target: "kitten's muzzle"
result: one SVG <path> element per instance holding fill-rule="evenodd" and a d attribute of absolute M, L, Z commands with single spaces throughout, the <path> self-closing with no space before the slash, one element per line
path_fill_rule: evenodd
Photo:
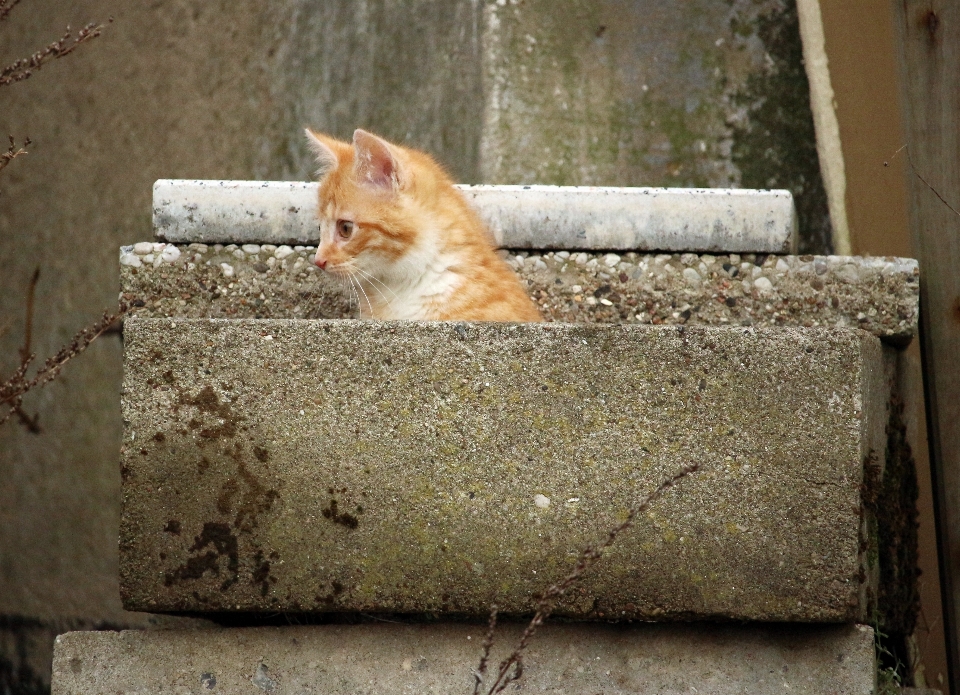
<path fill-rule="evenodd" d="M 317 256 L 314 259 L 314 264 L 321 269 L 325 271 L 328 261 L 327 259 L 322 259 Z"/>

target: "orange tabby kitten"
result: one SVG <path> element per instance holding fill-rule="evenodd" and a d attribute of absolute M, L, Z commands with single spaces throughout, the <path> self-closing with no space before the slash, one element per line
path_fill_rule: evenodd
<path fill-rule="evenodd" d="M 539 312 L 510 268 L 496 255 L 490 234 L 442 168 L 424 153 L 398 146 L 360 129 L 355 131 L 352 144 L 307 130 L 307 135 L 320 163 L 319 209 L 321 238 L 314 261 L 318 267 L 354 285 L 362 316 L 385 319 L 507 321 L 541 321 Z"/>

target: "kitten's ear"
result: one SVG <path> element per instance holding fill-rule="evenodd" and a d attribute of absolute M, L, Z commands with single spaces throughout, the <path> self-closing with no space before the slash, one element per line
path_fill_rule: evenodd
<path fill-rule="evenodd" d="M 355 165 L 358 179 L 379 189 L 393 191 L 399 190 L 403 183 L 403 174 L 400 163 L 392 145 L 383 139 L 361 129 L 356 129 L 353 138 L 355 153 Z"/>
<path fill-rule="evenodd" d="M 334 139 L 322 134 L 316 133 L 308 128 L 305 131 L 308 141 L 309 147 L 316 157 L 318 163 L 317 176 L 321 178 L 339 165 L 338 148 L 344 143 L 340 143 Z"/>

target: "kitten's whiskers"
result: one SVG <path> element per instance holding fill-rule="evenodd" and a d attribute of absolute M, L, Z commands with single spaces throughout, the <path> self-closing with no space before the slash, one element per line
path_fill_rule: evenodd
<path fill-rule="evenodd" d="M 331 277 L 335 277 L 339 285 L 344 289 L 349 288 L 350 292 L 348 295 L 352 304 L 353 297 L 356 297 L 357 302 L 358 316 L 362 318 L 362 308 L 360 303 L 359 296 L 353 286 L 351 278 L 348 276 L 334 275 Z"/>
<path fill-rule="evenodd" d="M 356 267 L 354 267 L 355 272 L 359 273 L 364 278 L 368 280 L 372 283 L 378 283 L 388 291 L 399 301 L 398 295 L 387 285 L 382 281 L 378 279 L 368 272 Z M 384 300 L 388 307 L 392 307 L 392 302 L 375 284 L 371 284 L 372 289 L 376 290 Z"/>
<path fill-rule="evenodd" d="M 367 302 L 370 309 L 371 319 L 373 316 L 374 310 L 368 296 L 359 281 L 351 275 L 350 278 L 351 281 L 355 286 L 363 295 Z M 362 318 L 362 308 L 360 314 L 360 318 Z M 359 296 L 358 301 L 359 303 Z"/>

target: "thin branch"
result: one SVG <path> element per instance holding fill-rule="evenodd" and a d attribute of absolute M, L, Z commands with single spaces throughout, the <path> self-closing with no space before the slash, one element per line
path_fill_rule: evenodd
<path fill-rule="evenodd" d="M 35 358 L 34 354 L 27 355 L 14 373 L 7 380 L 0 384 L 0 406 L 7 407 L 7 412 L 0 417 L 1 426 L 21 408 L 24 395 L 32 389 L 44 386 L 58 376 L 63 367 L 72 359 L 83 352 L 94 341 L 113 326 L 129 309 L 128 305 L 121 304 L 118 313 L 105 312 L 97 322 L 83 329 L 76 334 L 71 342 L 65 345 L 54 355 L 50 357 L 31 379 L 26 376 L 29 366 Z"/>
<path fill-rule="evenodd" d="M 913 162 L 908 145 L 904 145 L 896 151 L 891 159 L 895 158 L 900 152 L 906 149 L 908 162 L 914 175 L 949 209 L 955 214 L 960 216 L 960 212 L 949 203 L 919 172 Z M 889 166 L 889 162 L 884 162 L 884 167 Z"/>
<path fill-rule="evenodd" d="M 29 364 L 32 358 L 31 348 L 36 286 L 38 282 L 40 273 L 40 266 L 37 266 L 28 286 L 26 305 L 24 333 L 24 344 L 20 349 L 21 364 Z M 28 431 L 34 434 L 40 434 L 42 430 L 39 424 L 39 412 L 32 417 L 23 410 L 20 398 L 14 405 L 14 411 L 22 425 L 26 427 Z"/>
<path fill-rule="evenodd" d="M 40 273 L 40 266 L 37 266 L 34 273 L 31 278 L 28 288 L 26 302 L 25 328 L 24 331 L 24 344 L 20 349 L 21 362 L 27 360 L 31 353 L 32 333 L 35 297 L 36 286 L 38 282 Z"/>
<path fill-rule="evenodd" d="M 27 58 L 20 59 L 0 70 L 0 86 L 4 86 L 27 79 L 36 71 L 48 62 L 61 58 L 71 53 L 82 44 L 99 37 L 105 26 L 92 21 L 78 32 L 76 38 L 71 41 L 72 35 L 69 27 L 61 38 Z M 109 23 L 113 21 L 112 16 L 107 22 Z"/>
<path fill-rule="evenodd" d="M 0 21 L 7 19 L 8 15 L 12 10 L 21 0 L 0 0 Z"/>
<path fill-rule="evenodd" d="M 479 695 L 479 689 L 483 682 L 483 678 L 486 673 L 490 652 L 494 643 L 498 609 L 495 604 L 491 608 L 488 629 L 482 648 L 482 655 L 478 666 L 474 673 L 475 682 L 474 691 L 474 695 Z"/>
<path fill-rule="evenodd" d="M 538 627 L 549 617 L 557 602 L 580 577 L 602 557 L 603 552 L 613 545 L 619 534 L 631 526 L 637 516 L 648 508 L 651 503 L 684 478 L 700 469 L 698 464 L 690 464 L 671 477 L 665 480 L 650 494 L 645 497 L 635 506 L 631 508 L 625 520 L 609 531 L 605 540 L 597 547 L 589 546 L 583 550 L 575 567 L 567 576 L 547 589 L 538 601 L 536 613 L 523 633 L 514 651 L 500 664 L 496 679 L 487 691 L 487 695 L 494 695 L 503 691 L 510 683 L 519 679 L 523 672 L 523 662 L 522 655 Z M 485 644 L 485 657 L 488 651 Z"/>
<path fill-rule="evenodd" d="M 14 138 L 11 134 L 9 137 L 10 146 L 6 152 L 0 152 L 0 170 L 4 169 L 10 162 L 20 156 L 28 154 L 28 150 L 24 149 L 32 143 L 29 137 L 25 138 L 23 145 L 19 148 L 16 147 Z"/>

